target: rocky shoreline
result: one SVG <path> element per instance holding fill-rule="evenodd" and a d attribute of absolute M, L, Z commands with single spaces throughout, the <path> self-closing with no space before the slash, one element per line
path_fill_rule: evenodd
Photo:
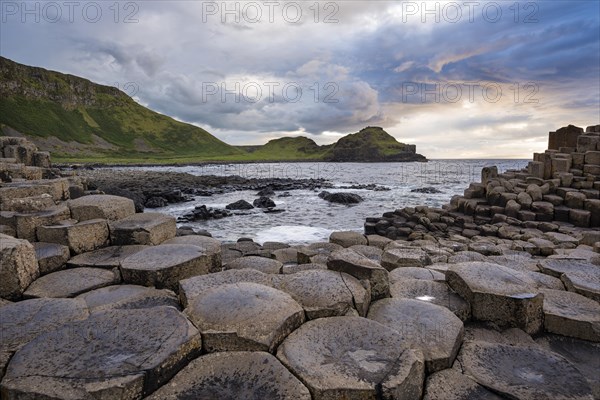
<path fill-rule="evenodd" d="M 155 173 L 111 174 L 111 170 L 95 170 L 78 173 L 51 170 L 49 159 L 24 139 L 1 137 L 0 177 L 0 313 L 2 340 L 0 347 L 0 392 L 3 398 L 120 399 L 240 398 L 265 399 L 542 399 L 600 399 L 600 237 L 598 204 L 600 139 L 600 126 L 589 127 L 586 133 L 570 128 L 551 134 L 551 144 L 569 144 L 536 156 L 527 171 L 483 170 L 482 179 L 442 209 L 416 207 L 393 211 L 365 222 L 365 232 L 334 232 L 327 242 L 296 246 L 276 242 L 258 243 L 243 238 L 234 243 L 225 243 L 177 226 L 174 218 L 158 213 L 137 213 L 132 193 L 148 199 L 159 196 L 168 201 L 185 201 L 185 196 L 218 190 L 328 188 L 325 181 L 254 180 Z M 128 191 L 129 196 L 107 194 L 111 188 Z"/>

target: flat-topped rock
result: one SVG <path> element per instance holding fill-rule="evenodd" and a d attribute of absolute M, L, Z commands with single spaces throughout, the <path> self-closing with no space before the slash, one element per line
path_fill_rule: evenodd
<path fill-rule="evenodd" d="M 350 310 L 355 309 L 361 317 L 366 315 L 370 302 L 370 293 L 364 289 L 357 279 L 347 274 L 328 270 L 309 270 L 293 274 L 274 277 L 272 286 L 289 294 L 304 308 L 308 319 L 335 316 L 341 316 L 347 314 Z"/>
<path fill-rule="evenodd" d="M 316 269 L 327 270 L 327 265 L 318 263 L 310 263 L 306 264 L 293 264 L 283 265 L 281 273 L 284 274 L 292 274 L 303 271 L 312 270 Z"/>
<path fill-rule="evenodd" d="M 27 298 L 66 298 L 73 297 L 85 292 L 102 287 L 120 283 L 121 279 L 120 275 L 117 269 L 110 270 L 97 268 L 90 268 L 84 267 L 57 271 L 43 276 L 34 281 L 22 295 Z"/>
<path fill-rule="evenodd" d="M 222 351 L 264 351 L 273 352 L 284 338 L 304 322 L 304 310 L 291 296 L 279 290 L 263 285 L 245 282 L 233 284 L 226 284 L 205 291 L 192 300 L 185 312 L 202 333 L 204 349 L 209 352 Z"/>
<path fill-rule="evenodd" d="M 598 373 L 598 361 L 600 358 L 600 343 L 587 341 L 553 334 L 546 334 L 536 338 L 535 343 L 548 351 L 561 355 L 574 365 L 586 378 L 592 388 L 594 399 L 600 398 L 600 376 Z"/>
<path fill-rule="evenodd" d="M 109 195 L 88 195 L 69 201 L 68 204 L 73 218 L 79 221 L 83 221 L 93 219 L 104 219 L 114 221 L 123 219 L 135 214 L 135 206 L 133 200 L 124 197 Z"/>
<path fill-rule="evenodd" d="M 332 317 L 318 319 L 307 322 L 287 337 L 278 349 L 277 356 L 309 389 L 314 400 L 341 398 L 371 399 L 378 398 L 401 399 L 420 399 L 424 377 L 424 364 L 422 351 L 406 348 L 403 340 L 399 333 L 375 321 L 359 317 Z"/>
<path fill-rule="evenodd" d="M 34 248 L 40 271 L 40 275 L 43 275 L 63 269 L 70 257 L 69 247 L 55 243 L 37 242 L 32 243 Z"/>
<path fill-rule="evenodd" d="M 482 261 L 486 261 L 486 256 L 480 253 L 472 251 L 460 251 L 449 257 L 448 258 L 448 262 L 453 264 L 467 262 Z"/>
<path fill-rule="evenodd" d="M 174 238 L 176 234 L 176 219 L 173 217 L 158 213 L 138 213 L 110 224 L 111 242 L 114 245 L 157 245 L 167 240 Z"/>
<path fill-rule="evenodd" d="M 576 293 L 559 290 L 543 289 L 544 299 L 544 326 L 546 331 L 562 335 L 591 341 L 600 342 L 600 304 L 593 300 L 587 298 Z"/>
<path fill-rule="evenodd" d="M 448 309 L 431 303 L 405 298 L 381 299 L 370 306 L 368 318 L 376 321 L 400 333 L 404 341 L 404 344 L 421 350 L 425 357 L 426 368 L 429 373 L 451 367 L 461 345 L 463 337 L 463 322 Z"/>
<path fill-rule="evenodd" d="M 600 266 L 595 265 L 585 261 L 574 259 L 546 259 L 539 262 L 538 266 L 542 272 L 560 278 L 563 282 L 568 291 L 572 291 L 594 300 L 600 302 Z"/>
<path fill-rule="evenodd" d="M 462 367 L 466 375 L 473 377 L 479 384 L 499 394 L 510 398 L 527 399 L 584 399 L 589 400 L 593 398 L 590 386 L 584 376 L 569 362 L 561 356 L 534 346 L 514 346 L 486 342 L 472 341 L 463 343 L 460 357 Z"/>
<path fill-rule="evenodd" d="M 325 258 L 334 251 L 344 249 L 341 245 L 335 243 L 327 242 L 317 242 L 298 248 L 297 253 L 298 254 L 297 261 L 300 264 L 309 263 L 314 262 L 315 257 L 321 256 L 325 256 Z"/>
<path fill-rule="evenodd" d="M 37 236 L 39 241 L 60 244 L 68 247 L 72 253 L 77 254 L 92 251 L 105 246 L 108 244 L 109 232 L 107 221 L 103 219 L 92 219 L 77 223 L 48 226 L 41 226 L 37 228 Z"/>
<path fill-rule="evenodd" d="M 278 274 L 281 272 L 283 265 L 280 261 L 275 260 L 264 257 L 252 256 L 244 256 L 236 259 L 228 263 L 224 267 L 224 269 L 254 269 L 263 272 L 263 273 Z"/>
<path fill-rule="evenodd" d="M 361 233 L 353 231 L 338 231 L 331 233 L 329 238 L 329 242 L 337 244 L 345 248 L 350 247 L 354 245 L 368 245 L 367 238 Z"/>
<path fill-rule="evenodd" d="M 199 332 L 182 313 L 171 307 L 157 307 L 152 309 L 116 310 L 94 313 L 86 320 L 68 323 L 60 328 L 42 334 L 15 353 L 8 366 L 2 385 L 3 394 L 9 397 L 26 396 L 32 398 L 86 398 L 135 399 L 147 395 L 165 383 L 200 352 L 201 340 Z"/>
<path fill-rule="evenodd" d="M 428 254 L 422 250 L 418 249 L 398 248 L 394 248 L 385 251 L 382 256 L 381 265 L 389 271 L 402 267 L 423 267 L 432 264 L 431 260 Z"/>
<path fill-rule="evenodd" d="M 221 249 L 221 242 L 215 238 L 199 235 L 187 235 L 185 236 L 180 236 L 169 239 L 163 242 L 163 244 L 185 244 L 194 245 L 202 248 L 204 252 L 219 254 L 220 257 Z"/>
<path fill-rule="evenodd" d="M 0 187 L 0 202 L 4 201 L 4 199 L 13 198 L 11 199 L 18 198 L 33 197 L 45 194 L 50 194 L 55 201 L 60 201 L 69 199 L 69 193 L 68 189 L 69 185 L 69 180 L 66 178 L 59 178 L 57 179 L 52 179 L 32 180 L 8 183 L 3 183 L 3 187 Z"/>
<path fill-rule="evenodd" d="M 199 247 L 193 245 L 173 244 L 165 244 L 146 248 L 128 257 L 121 261 L 121 272 L 125 283 L 169 289 L 176 291 L 178 290 L 179 281 L 193 276 L 207 274 L 214 268 L 212 257 Z"/>
<path fill-rule="evenodd" d="M 267 400 L 311 400 L 311 395 L 307 388 L 271 354 L 263 352 L 223 352 L 204 355 L 193 361 L 164 386 L 147 398 L 149 400 L 206 399 L 233 400 L 244 399 Z"/>
<path fill-rule="evenodd" d="M 19 300 L 25 290 L 40 274 L 38 264 L 34 247 L 26 240 L 17 239 L 7 235 L 0 234 L 0 297 L 11 300 Z"/>
<path fill-rule="evenodd" d="M 503 400 L 504 398 L 496 395 L 477 383 L 472 379 L 464 375 L 454 368 L 451 368 L 436 372 L 428 376 L 425 386 L 423 400 L 474 400 L 478 399 L 495 400 Z"/>
<path fill-rule="evenodd" d="M 378 264 L 358 253 L 349 249 L 343 249 L 332 253 L 329 257 L 327 263 L 328 269 L 346 273 L 360 280 L 365 280 L 369 281 L 371 288 L 371 299 L 375 300 L 389 296 L 389 284 L 388 271 Z"/>
<path fill-rule="evenodd" d="M 44 210 L 31 213 L 18 213 L 14 215 L 16 230 L 18 238 L 26 239 L 32 242 L 36 240 L 36 229 L 41 226 L 48 225 L 54 225 L 61 221 L 69 219 L 71 215 L 68 207 L 62 204 Z"/>
<path fill-rule="evenodd" d="M 445 281 L 445 274 L 439 272 L 432 269 L 417 267 L 404 267 L 402 268 L 397 268 L 393 270 L 389 273 L 389 280 L 391 284 L 402 281 L 408 279 L 419 279 L 426 280 Z"/>
<path fill-rule="evenodd" d="M 543 324 L 543 295 L 539 294 L 536 282 L 524 273 L 491 263 L 473 262 L 456 264 L 450 267 L 446 273 L 446 280 L 451 288 L 471 305 L 471 312 L 473 319 L 481 321 L 488 321 L 503 327 L 517 327 L 531 334 L 539 332 Z"/>
<path fill-rule="evenodd" d="M 172 291 L 165 289 L 157 289 L 134 285 L 114 285 L 97 289 L 81 294 L 76 298 L 84 300 L 88 308 L 92 311 L 111 309 L 131 309 L 148 308 L 160 306 L 171 306 L 180 309 L 178 297 Z"/>
<path fill-rule="evenodd" d="M 380 264 L 383 253 L 383 250 L 373 246 L 361 245 L 354 245 L 349 248 L 375 262 Z"/>
<path fill-rule="evenodd" d="M 1 332 L 0 351 L 0 379 L 4 374 L 6 365 L 12 354 L 40 334 L 53 330 L 68 322 L 87 318 L 89 314 L 85 301 L 74 299 L 32 299 L 3 305 L 0 309 Z"/>
<path fill-rule="evenodd" d="M 210 289 L 218 287 L 227 284 L 233 284 L 241 282 L 248 282 L 260 284 L 268 286 L 273 286 L 272 281 L 273 275 L 263 273 L 259 271 L 251 269 L 243 270 L 228 270 L 212 274 L 196 276 L 179 281 L 179 295 L 181 303 L 184 307 L 188 307 L 193 300 L 201 294 Z"/>
<path fill-rule="evenodd" d="M 8 198 L 3 198 L 0 204 L 0 210 L 4 211 L 27 212 L 31 212 L 40 211 L 56 205 L 54 200 L 50 194 L 45 193 L 40 195 L 28 197 Z"/>
<path fill-rule="evenodd" d="M 132 245 L 128 246 L 112 246 L 100 249 L 75 256 L 68 261 L 68 267 L 84 267 L 107 268 L 107 269 L 118 268 L 123 260 L 129 256 L 149 247 L 144 245 Z"/>
<path fill-rule="evenodd" d="M 485 256 L 502 255 L 502 250 L 497 246 L 492 243 L 484 242 L 473 242 L 468 245 L 469 251 L 477 252 Z"/>
<path fill-rule="evenodd" d="M 455 314 L 460 320 L 465 321 L 469 320 L 471 316 L 471 308 L 468 302 L 451 290 L 446 282 L 438 282 L 429 280 L 415 279 L 405 279 L 392 284 L 390 291 L 392 298 L 407 298 L 426 302 L 445 307 Z"/>

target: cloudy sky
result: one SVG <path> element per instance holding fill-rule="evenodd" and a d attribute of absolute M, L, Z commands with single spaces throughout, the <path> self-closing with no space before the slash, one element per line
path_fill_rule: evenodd
<path fill-rule="evenodd" d="M 18 62 L 81 76 L 103 84 L 116 85 L 149 108 L 202 127 L 230 144 L 260 144 L 277 137 L 304 135 L 323 145 L 369 125 L 382 126 L 400 141 L 416 144 L 418 151 L 430 158 L 530 158 L 532 152 L 545 150 L 548 132 L 570 123 L 583 127 L 600 122 L 600 1 L 516 1 L 301 1 L 236 1 L 26 2 L 1 0 L 0 54 Z"/>

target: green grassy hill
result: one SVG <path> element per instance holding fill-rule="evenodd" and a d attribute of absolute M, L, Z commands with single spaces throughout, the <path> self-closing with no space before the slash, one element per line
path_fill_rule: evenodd
<path fill-rule="evenodd" d="M 100 85 L 79 77 L 20 64 L 0 56 L 0 135 L 25 135 L 41 149 L 51 151 L 53 159 L 60 162 L 143 163 L 189 163 L 207 161 L 393 161 L 425 161 L 424 157 L 416 153 L 414 146 L 399 143 L 381 128 L 368 127 L 355 134 L 349 135 L 330 145 L 320 146 L 307 137 L 288 137 L 272 140 L 261 146 L 230 146 L 197 126 L 180 122 L 141 106 L 125 93 L 114 87 Z"/>
<path fill-rule="evenodd" d="M 209 159 L 215 157 L 244 156 L 244 152 L 219 140 L 201 128 L 181 122 L 143 107 L 117 88 L 95 84 L 86 79 L 38 68 L 21 65 L 0 57 L 0 122 L 4 132 L 10 128 L 28 136 L 42 148 L 52 144 L 56 144 L 52 150 L 54 159 L 141 159 L 184 159 L 188 158 Z M 60 152 L 62 147 L 72 154 Z"/>

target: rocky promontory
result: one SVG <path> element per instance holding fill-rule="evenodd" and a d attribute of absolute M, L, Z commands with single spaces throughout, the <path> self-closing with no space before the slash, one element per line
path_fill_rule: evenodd
<path fill-rule="evenodd" d="M 52 169 L 48 157 L 22 138 L 0 137 L 0 331 L 0 391 L 2 398 L 105 399 L 372 399 L 599 399 L 598 361 L 600 353 L 600 231 L 596 225 L 599 177 L 594 163 L 600 140 L 600 125 L 578 135 L 576 152 L 564 148 L 538 155 L 527 171 L 497 172 L 493 167 L 483 171 L 481 184 L 476 184 L 442 210 L 418 206 L 392 212 L 366 223 L 364 232 L 332 232 L 329 241 L 295 246 L 277 242 L 256 243 L 245 238 L 230 244 L 177 227 L 175 218 L 158 213 L 137 213 L 133 199 L 104 193 L 96 187 L 89 188 L 87 177 Z M 550 161 L 550 176 L 539 176 L 540 165 Z"/>

